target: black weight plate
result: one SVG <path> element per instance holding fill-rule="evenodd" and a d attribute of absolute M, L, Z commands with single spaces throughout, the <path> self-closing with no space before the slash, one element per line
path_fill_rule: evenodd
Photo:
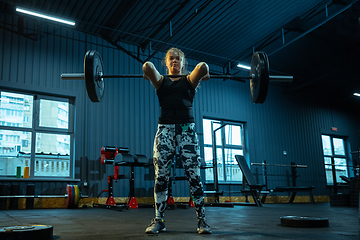
<path fill-rule="evenodd" d="M 38 240 L 53 239 L 53 227 L 49 225 L 26 225 L 24 226 L 17 226 L 1 227 L 0 230 L 0 239 L 3 240 L 16 240 L 20 239 L 33 240 Z"/>
<path fill-rule="evenodd" d="M 103 67 L 102 60 L 100 55 L 97 51 L 93 50 L 90 50 L 86 52 L 84 59 L 84 66 L 85 80 L 87 92 L 89 97 L 92 102 L 100 102 L 102 99 L 104 95 L 104 80 L 99 76 L 103 75 Z"/>
<path fill-rule="evenodd" d="M 71 185 L 72 198 L 71 201 L 72 199 L 71 204 L 71 208 L 74 208 L 75 204 L 75 189 L 74 185 Z"/>
<path fill-rule="evenodd" d="M 262 103 L 265 101 L 267 94 L 268 90 L 269 78 L 269 64 L 267 55 L 263 52 L 255 52 L 253 55 L 251 62 L 251 66 L 250 75 L 251 78 L 250 82 L 250 86 L 251 98 L 254 103 Z"/>
<path fill-rule="evenodd" d="M 325 227 L 329 227 L 329 222 L 328 218 L 313 217 L 299 216 L 283 216 L 285 217 L 280 217 L 281 223 L 282 226 L 289 227 L 309 228 L 316 228 Z"/>

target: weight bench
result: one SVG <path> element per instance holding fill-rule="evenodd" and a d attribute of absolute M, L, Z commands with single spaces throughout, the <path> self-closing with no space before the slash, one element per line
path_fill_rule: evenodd
<path fill-rule="evenodd" d="M 296 177 L 297 179 L 296 171 L 297 173 L 296 168 L 307 168 L 307 166 L 305 165 L 297 165 L 293 162 L 291 162 L 291 165 L 277 164 L 267 164 L 265 160 L 264 163 L 252 163 L 252 165 L 258 165 L 263 167 L 264 180 L 266 188 L 268 189 L 267 186 L 267 166 L 284 167 L 291 167 L 291 171 L 292 185 L 294 186 L 277 187 L 274 189 L 269 189 L 270 193 L 277 192 L 291 192 L 291 196 L 289 202 L 289 203 L 293 203 L 297 192 L 308 192 L 309 194 L 310 200 L 314 205 L 315 203 L 312 190 L 316 187 L 312 186 L 296 186 Z M 262 203 L 265 203 L 266 198 L 266 194 L 261 200 Z"/>
<path fill-rule="evenodd" d="M 108 190 L 102 190 L 108 193 L 108 198 L 105 205 L 115 206 L 116 204 L 113 197 L 113 181 L 120 179 L 129 179 L 130 189 L 129 198 L 126 206 L 131 209 L 134 208 L 138 208 L 138 204 L 135 197 L 135 167 L 146 167 L 151 165 L 151 164 L 145 155 L 138 154 L 132 155 L 128 153 L 130 149 L 126 148 L 119 148 L 106 146 L 101 148 L 101 164 L 114 164 L 114 175 L 108 176 Z M 129 175 L 119 175 L 119 166 L 125 166 L 130 167 Z"/>
<path fill-rule="evenodd" d="M 249 167 L 244 157 L 244 156 L 239 155 L 235 155 L 236 160 L 242 172 L 247 184 L 249 188 L 250 189 L 243 189 L 242 192 L 245 193 L 249 193 L 252 195 L 254 202 L 255 205 L 261 207 L 263 202 L 259 200 L 260 194 L 264 195 L 263 196 L 262 199 L 265 199 L 267 194 L 270 192 L 268 191 L 262 191 L 262 189 L 266 186 L 261 184 L 257 184 L 256 180 L 251 172 Z"/>
<path fill-rule="evenodd" d="M 315 204 L 314 198 L 313 196 L 312 189 L 314 189 L 314 186 L 296 186 L 294 187 L 276 187 L 276 188 L 269 191 L 273 192 L 292 192 L 291 197 L 289 201 L 289 203 L 293 203 L 294 200 L 297 193 L 298 192 L 308 192 L 309 194 L 310 199 L 313 204 Z M 265 203 L 266 197 L 267 196 L 264 196 L 261 201 L 263 202 L 261 203 Z"/>

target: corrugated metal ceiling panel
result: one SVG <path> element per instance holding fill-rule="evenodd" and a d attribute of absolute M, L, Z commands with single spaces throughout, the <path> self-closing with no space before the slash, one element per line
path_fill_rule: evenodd
<path fill-rule="evenodd" d="M 358 23 L 360 7 L 357 0 L 274 0 L 270 1 L 256 0 L 172 0 L 110 0 L 106 1 L 92 0 L 49 0 L 45 1 L 39 0 L 30 1 L 22 0 L 0 0 L 1 13 L 16 14 L 14 8 L 18 6 L 76 21 L 75 30 L 92 34 L 104 38 L 114 44 L 118 41 L 132 44 L 138 46 L 143 51 L 149 51 L 151 45 L 151 54 L 166 50 L 173 45 L 182 48 L 188 57 L 226 67 L 230 63 L 234 71 L 238 72 L 236 65 L 239 61 L 250 64 L 253 49 L 275 54 L 271 56 L 272 65 L 275 72 L 281 72 L 294 75 L 299 73 L 296 69 L 286 68 L 290 65 L 284 62 L 296 61 L 297 70 L 306 69 L 309 59 L 302 59 L 301 52 L 313 51 L 312 55 L 319 55 L 325 51 L 331 52 L 337 46 L 343 46 L 342 51 L 349 51 L 353 49 L 358 55 L 359 49 L 355 47 L 360 44 Z M 281 29 L 294 19 L 300 20 L 285 30 L 285 41 L 289 41 L 325 19 L 326 13 L 330 16 L 340 9 L 353 4 L 352 11 L 348 11 L 341 15 L 344 19 L 328 22 L 331 26 L 325 29 L 337 28 L 337 31 L 331 31 L 331 36 L 325 31 L 318 30 L 306 37 L 306 44 L 296 44 L 292 47 L 283 48 L 282 43 Z M 320 39 L 321 50 L 310 43 L 314 39 Z M 304 76 L 311 72 L 302 71 L 299 80 L 306 81 Z M 36 19 L 35 24 L 52 24 L 48 22 Z M 333 57 L 335 62 L 340 60 L 329 54 L 323 54 L 324 62 L 329 55 Z M 337 79 L 333 79 L 335 86 Z M 351 13 L 351 18 L 346 15 Z M 335 53 L 340 56 L 344 54 Z"/>
<path fill-rule="evenodd" d="M 327 2 L 323 0 L 261 1 L 208 0 L 192 1 L 185 0 L 171 1 L 146 1 L 142 0 L 132 1 L 128 0 L 118 1 L 62 1 L 58 0 L 46 1 L 29 1 L 13 0 L 10 5 L 18 5 L 66 18 L 73 19 L 78 23 L 76 29 L 101 36 L 107 36 L 115 40 L 132 43 L 145 49 L 149 39 L 154 50 L 164 50 L 172 45 L 182 47 L 188 51 L 188 55 L 195 58 L 202 57 L 220 65 L 227 65 L 228 60 L 239 60 L 248 59 L 253 47 L 265 39 L 295 17 L 302 15 L 321 3 Z M 172 25 L 172 36 L 170 36 L 170 21 Z M 11 1 L 2 1 L 9 3 Z"/>

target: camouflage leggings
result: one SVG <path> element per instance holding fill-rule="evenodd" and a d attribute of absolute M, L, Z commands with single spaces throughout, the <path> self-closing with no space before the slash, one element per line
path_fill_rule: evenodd
<path fill-rule="evenodd" d="M 176 150 L 176 145 L 178 146 L 181 159 L 190 188 L 191 195 L 192 195 L 197 216 L 199 219 L 205 217 L 204 198 L 203 188 L 200 178 L 200 162 L 199 158 L 200 156 L 197 135 L 195 131 L 195 123 L 189 123 L 185 124 L 158 124 L 158 129 L 155 138 L 154 145 L 153 158 L 155 170 L 155 180 L 154 193 L 156 218 L 163 218 L 166 205 L 168 185 L 171 169 L 171 168 Z"/>

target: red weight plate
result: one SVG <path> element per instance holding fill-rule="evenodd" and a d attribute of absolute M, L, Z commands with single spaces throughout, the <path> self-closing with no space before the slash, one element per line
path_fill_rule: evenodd
<path fill-rule="evenodd" d="M 71 185 L 67 185 L 66 187 L 66 191 L 67 197 L 65 199 L 65 204 L 66 208 L 72 208 L 73 197 L 72 192 L 72 187 Z"/>

